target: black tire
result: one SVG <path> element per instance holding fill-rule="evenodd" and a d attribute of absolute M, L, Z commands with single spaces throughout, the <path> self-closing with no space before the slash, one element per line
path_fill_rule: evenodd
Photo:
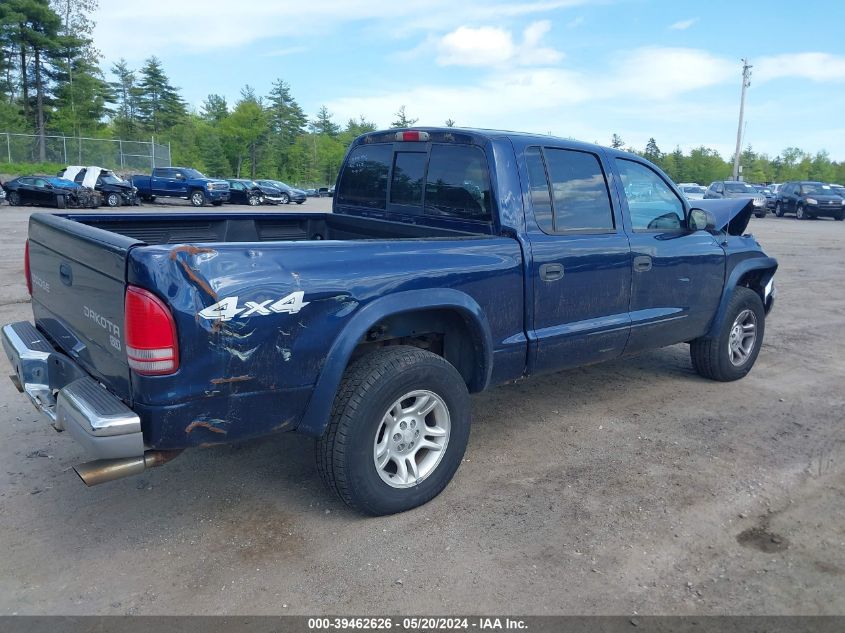
<path fill-rule="evenodd" d="M 113 208 L 121 205 L 121 195 L 115 192 L 111 192 L 106 195 L 105 200 L 106 205 Z"/>
<path fill-rule="evenodd" d="M 799 220 L 804 220 L 808 219 L 808 215 L 806 213 L 803 205 L 799 204 L 796 208 L 796 218 Z"/>
<path fill-rule="evenodd" d="M 778 217 L 783 217 L 783 208 L 781 203 L 777 202 L 775 206 L 775 208 L 774 212 L 777 218 Z"/>
<path fill-rule="evenodd" d="M 280 204 L 289 204 L 290 200 L 290 198 L 288 194 L 284 192 L 282 192 L 280 196 L 279 203 Z"/>
<path fill-rule="evenodd" d="M 703 337 L 692 341 L 690 345 L 690 351 L 693 367 L 698 374 L 706 378 L 724 382 L 738 380 L 748 374 L 755 362 L 761 347 L 765 330 L 765 313 L 761 297 L 754 291 L 745 287 L 737 287 L 734 291 L 716 337 L 712 338 Z M 737 364 L 731 361 L 730 345 L 732 332 L 740 315 L 750 310 L 755 321 L 756 335 L 748 354 L 742 362 Z"/>
<path fill-rule="evenodd" d="M 764 213 L 756 213 L 754 214 L 756 218 L 764 218 L 766 214 Z"/>
<path fill-rule="evenodd" d="M 57 209 L 63 209 L 67 208 L 67 201 L 64 195 L 57 194 L 55 202 Z"/>
<path fill-rule="evenodd" d="M 295 202 L 297 203 L 295 204 L 300 205 L 304 203 L 304 200 L 299 200 Z"/>
<path fill-rule="evenodd" d="M 250 195 L 248 198 L 248 204 L 251 206 L 259 206 L 262 202 L 262 198 L 260 195 L 254 194 L 255 195 Z"/>
<path fill-rule="evenodd" d="M 845 220 L 845 211 L 840 211 L 834 216 L 834 220 L 838 221 L 842 221 Z"/>
<path fill-rule="evenodd" d="M 216 200 L 212 202 L 212 205 L 216 207 L 219 207 L 223 205 L 223 201 L 221 200 Z"/>
<path fill-rule="evenodd" d="M 201 189 L 197 189 L 191 192 L 189 199 L 193 207 L 201 207 L 206 204 L 207 200 L 205 193 Z"/>
<path fill-rule="evenodd" d="M 357 360 L 347 368 L 335 398 L 328 427 L 317 442 L 316 451 L 317 466 L 322 480 L 346 504 L 359 512 L 376 516 L 398 513 L 420 506 L 437 496 L 449 483 L 460 464 L 468 442 L 470 427 L 470 406 L 468 393 L 464 380 L 455 368 L 443 358 L 427 351 L 408 346 L 390 346 L 375 351 Z M 375 464 L 374 449 L 386 413 L 397 400 L 417 390 L 432 392 L 445 403 L 450 429 L 443 454 L 428 475 L 418 483 L 400 489 L 385 482 Z"/>
<path fill-rule="evenodd" d="M 11 206 L 20 206 L 21 202 L 20 194 L 16 191 L 12 191 L 7 194 L 8 202 Z"/>

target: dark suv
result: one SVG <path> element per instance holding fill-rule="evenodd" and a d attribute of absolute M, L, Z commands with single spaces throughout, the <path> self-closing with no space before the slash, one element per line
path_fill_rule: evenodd
<path fill-rule="evenodd" d="M 707 189 L 704 195 L 704 199 L 737 198 L 749 198 L 753 200 L 754 210 L 754 215 L 759 218 L 765 217 L 767 210 L 766 199 L 764 195 L 745 182 L 741 181 L 714 181 Z"/>
<path fill-rule="evenodd" d="M 814 181 L 785 182 L 780 188 L 775 206 L 775 216 L 782 217 L 788 213 L 794 213 L 798 219 L 806 219 L 820 217 L 831 217 L 838 221 L 845 219 L 845 200 L 837 190 L 825 183 Z"/>

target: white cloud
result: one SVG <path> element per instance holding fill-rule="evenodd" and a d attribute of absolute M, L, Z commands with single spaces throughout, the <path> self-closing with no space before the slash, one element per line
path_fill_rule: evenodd
<path fill-rule="evenodd" d="M 511 32 L 502 28 L 486 26 L 477 28 L 462 26 L 440 38 L 435 45 L 438 52 L 436 62 L 443 66 L 499 66 L 509 64 L 532 66 L 541 66 L 554 64 L 560 61 L 563 56 L 559 51 L 542 45 L 541 41 L 551 28 L 550 21 L 539 21 L 531 24 L 523 31 L 521 44 L 515 43 Z"/>
<path fill-rule="evenodd" d="M 264 39 L 277 38 L 291 39 L 324 36 L 332 30 L 345 24 L 369 21 L 381 28 L 382 37 L 404 38 L 421 30 L 442 34 L 464 24 L 492 23 L 499 25 L 508 19 L 549 12 L 573 6 L 599 2 L 604 0 L 543 0 L 522 3 L 505 0 L 463 0 L 460 4 L 449 0 L 370 0 L 364 4 L 337 0 L 310 0 L 306 2 L 268 2 L 264 0 L 240 0 L 234 8 L 230 0 L 146 0 L 138 3 L 102 3 L 96 17 L 95 41 L 108 60 L 114 60 L 122 56 L 134 61 L 154 54 L 162 56 L 172 53 L 198 53 L 245 46 Z"/>
<path fill-rule="evenodd" d="M 585 22 L 585 18 L 582 16 L 578 16 L 566 23 L 566 27 L 570 29 L 576 28 L 580 26 Z"/>
<path fill-rule="evenodd" d="M 647 47 L 630 51 L 622 51 L 617 53 L 621 60 L 605 85 L 606 94 L 628 94 L 647 99 L 658 99 L 734 80 L 738 73 L 736 64 L 724 58 L 718 57 L 706 51 L 696 49 L 661 47 Z"/>
<path fill-rule="evenodd" d="M 669 26 L 669 29 L 674 30 L 685 30 L 691 27 L 700 19 L 696 17 L 684 20 L 678 21 Z"/>
<path fill-rule="evenodd" d="M 764 57 L 753 63 L 752 80 L 756 80 L 762 83 L 777 79 L 791 77 L 807 79 L 814 81 L 845 81 L 845 56 L 816 52 L 805 52 L 807 53 L 786 54 Z"/>

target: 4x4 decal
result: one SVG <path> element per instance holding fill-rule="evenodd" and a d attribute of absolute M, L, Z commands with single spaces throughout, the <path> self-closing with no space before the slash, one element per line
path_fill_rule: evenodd
<path fill-rule="evenodd" d="M 238 306 L 238 296 L 227 297 L 216 303 L 207 307 L 198 313 L 201 318 L 212 320 L 228 321 L 237 318 L 245 318 L 255 316 L 266 316 L 274 313 L 279 314 L 284 313 L 295 314 L 311 302 L 303 302 L 305 291 L 296 291 L 284 297 L 275 301 L 271 299 L 259 302 L 251 301 L 246 301 L 243 307 Z"/>

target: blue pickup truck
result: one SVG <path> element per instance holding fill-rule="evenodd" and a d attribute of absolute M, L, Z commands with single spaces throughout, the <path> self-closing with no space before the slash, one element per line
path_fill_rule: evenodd
<path fill-rule="evenodd" d="M 368 133 L 354 141 L 340 170 L 332 213 L 157 214 L 153 213 L 32 215 L 25 263 L 35 321 L 6 324 L 2 338 L 19 388 L 61 428 L 79 440 L 96 460 L 75 468 L 88 485 L 140 472 L 169 460 L 185 449 L 292 431 L 316 437 L 316 468 L 329 488 L 353 508 L 375 516 L 407 510 L 434 498 L 456 473 L 470 435 L 470 394 L 535 374 L 562 370 L 678 343 L 688 343 L 696 372 L 721 382 L 743 378 L 756 361 L 775 294 L 773 278 L 778 265 L 745 230 L 754 206 L 747 200 L 696 201 L 693 209 L 664 173 L 639 156 L 570 140 L 502 132 L 429 128 Z"/>
<path fill-rule="evenodd" d="M 195 169 L 179 167 L 167 167 L 165 168 L 154 168 L 151 176 L 141 175 L 134 175 L 130 177 L 131 184 L 137 188 L 138 195 L 143 201 L 151 202 L 160 197 L 174 197 L 189 200 L 194 207 L 201 207 L 209 203 L 215 206 L 219 206 L 230 199 L 230 186 L 228 181 L 208 178 Z"/>

